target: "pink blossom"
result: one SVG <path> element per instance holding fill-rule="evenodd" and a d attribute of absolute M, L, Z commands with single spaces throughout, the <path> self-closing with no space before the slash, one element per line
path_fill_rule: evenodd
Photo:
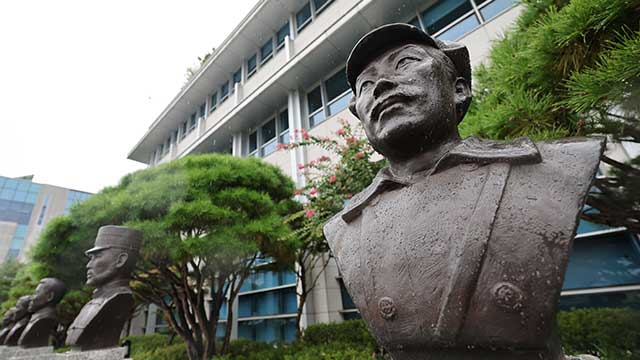
<path fill-rule="evenodd" d="M 301 170 L 305 168 L 305 165 L 303 164 L 298 164 L 298 169 L 302 169 Z"/>
<path fill-rule="evenodd" d="M 314 209 L 307 209 L 305 213 L 305 217 L 308 218 L 310 218 L 314 216 L 316 212 L 316 210 Z"/>
<path fill-rule="evenodd" d="M 310 139 L 310 135 L 306 132 L 304 132 L 302 133 L 302 137 L 305 141 L 306 140 Z"/>
<path fill-rule="evenodd" d="M 353 195 L 349 193 L 349 194 L 346 195 L 347 200 L 348 199 L 351 199 Z"/>
<path fill-rule="evenodd" d="M 329 160 L 329 157 L 325 155 L 321 156 L 318 160 L 319 161 L 325 161 Z"/>
<path fill-rule="evenodd" d="M 315 160 L 311 160 L 313 161 L 310 161 L 308 165 L 312 167 L 316 165 L 316 161 Z"/>
<path fill-rule="evenodd" d="M 343 128 L 341 128 L 337 130 L 336 133 L 338 135 L 342 136 L 346 133 L 345 132 Z"/>
<path fill-rule="evenodd" d="M 346 138 L 346 142 L 349 144 L 355 144 L 357 143 L 357 139 L 353 136 L 348 136 L 350 137 Z"/>
<path fill-rule="evenodd" d="M 288 148 L 287 144 L 278 143 L 276 147 L 278 151 L 279 150 L 283 150 Z"/>
<path fill-rule="evenodd" d="M 335 183 L 336 181 L 336 176 L 332 175 L 331 177 L 330 175 L 329 182 L 331 183 Z"/>
<path fill-rule="evenodd" d="M 364 153 L 363 152 L 359 152 L 354 155 L 354 159 L 360 159 L 364 157 Z"/>
<path fill-rule="evenodd" d="M 317 193 L 317 189 L 315 188 L 311 188 L 309 192 L 310 195 L 316 195 Z"/>

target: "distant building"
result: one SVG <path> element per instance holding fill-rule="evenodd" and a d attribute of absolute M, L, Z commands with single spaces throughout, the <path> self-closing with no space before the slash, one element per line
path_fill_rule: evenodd
<path fill-rule="evenodd" d="M 25 260 L 27 251 L 36 242 L 41 231 L 52 218 L 68 213 L 71 206 L 77 202 L 87 199 L 92 194 L 51 185 L 34 183 L 31 176 L 16 178 L 11 178 L 0 176 L 0 264 L 10 259 Z"/>
<path fill-rule="evenodd" d="M 358 122 L 346 108 L 352 94 L 346 82 L 344 67 L 347 56 L 359 38 L 372 29 L 388 23 L 401 22 L 411 23 L 439 39 L 459 41 L 468 47 L 473 68 L 486 60 L 493 42 L 514 24 L 524 6 L 513 0 L 260 0 L 202 66 L 200 70 L 166 107 L 129 153 L 129 158 L 152 166 L 191 154 L 215 152 L 258 157 L 279 167 L 301 187 L 305 180 L 298 172 L 298 166 L 325 154 L 323 149 L 313 148 L 276 151 L 277 144 L 300 140 L 294 129 L 305 128 L 313 136 L 332 136 L 340 126 L 339 118 L 352 123 Z M 623 229 L 611 229 L 594 224 L 582 223 L 567 273 L 561 307 L 602 305 L 621 306 L 640 294 L 640 254 L 637 237 Z M 258 267 L 243 288 L 233 309 L 236 315 L 231 336 L 266 341 L 290 341 L 295 337 L 296 283 L 293 274 L 272 272 Z M 327 256 L 324 260 L 329 263 L 305 305 L 302 325 L 351 319 L 359 316 L 341 281 L 335 261 Z M 133 333 L 163 331 L 167 326 L 151 305 L 143 319 L 137 319 L 132 329 Z M 625 149 L 609 147 L 623 160 L 629 159 Z"/>

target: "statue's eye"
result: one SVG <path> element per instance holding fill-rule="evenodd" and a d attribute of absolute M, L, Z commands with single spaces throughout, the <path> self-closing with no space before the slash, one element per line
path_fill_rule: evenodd
<path fill-rule="evenodd" d="M 359 93 L 361 93 L 365 91 L 371 86 L 373 85 L 373 82 L 368 80 L 364 81 L 363 81 L 360 86 Z"/>
<path fill-rule="evenodd" d="M 411 56 L 407 56 L 402 58 L 396 63 L 396 69 L 400 69 L 405 67 L 409 64 L 420 61 L 420 59 L 416 57 Z"/>

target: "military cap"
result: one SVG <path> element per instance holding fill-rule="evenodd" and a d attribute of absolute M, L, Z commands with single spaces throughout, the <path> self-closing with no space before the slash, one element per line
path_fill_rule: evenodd
<path fill-rule="evenodd" d="M 452 61 L 458 76 L 464 78 L 471 87 L 471 69 L 469 55 L 467 48 L 462 44 L 454 42 L 442 41 L 435 39 L 420 29 L 410 24 L 398 23 L 394 23 L 379 27 L 371 31 L 362 37 L 353 48 L 347 60 L 346 69 L 347 80 L 355 95 L 355 86 L 357 78 L 361 72 L 365 69 L 369 62 L 389 48 L 402 44 L 409 43 L 423 44 L 441 50 Z"/>
<path fill-rule="evenodd" d="M 84 252 L 88 254 L 108 248 L 116 248 L 127 249 L 138 252 L 140 248 L 142 239 L 142 234 L 140 231 L 123 226 L 107 225 L 100 228 L 96 237 L 94 247 Z"/>

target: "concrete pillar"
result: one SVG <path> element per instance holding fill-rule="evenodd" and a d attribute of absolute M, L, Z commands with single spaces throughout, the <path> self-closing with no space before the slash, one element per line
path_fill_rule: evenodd
<path fill-rule="evenodd" d="M 240 83 L 236 83 L 232 86 L 234 86 L 234 95 L 233 93 L 234 101 L 234 106 L 237 106 L 240 102 L 242 100 L 242 96 L 241 91 L 242 87 Z"/>
<path fill-rule="evenodd" d="M 285 37 L 284 43 L 284 47 L 286 59 L 287 63 L 294 55 L 294 51 L 293 42 L 289 35 Z"/>
<path fill-rule="evenodd" d="M 148 307 L 147 320 L 146 325 L 145 334 L 151 334 L 155 333 L 156 320 L 157 314 L 158 309 L 156 305 L 152 304 L 149 304 Z"/>
<path fill-rule="evenodd" d="M 232 155 L 236 157 L 241 157 L 243 156 L 242 147 L 242 132 L 238 132 L 233 134 L 232 141 Z"/>
<path fill-rule="evenodd" d="M 303 128 L 303 123 L 302 119 L 303 113 L 301 90 L 294 90 L 289 92 L 288 97 L 288 112 L 290 136 L 292 142 L 297 142 L 302 139 L 299 130 Z M 305 179 L 299 172 L 298 165 L 306 163 L 305 151 L 299 147 L 290 151 L 292 174 L 295 174 L 295 182 L 298 187 L 303 187 L 305 184 Z"/>

